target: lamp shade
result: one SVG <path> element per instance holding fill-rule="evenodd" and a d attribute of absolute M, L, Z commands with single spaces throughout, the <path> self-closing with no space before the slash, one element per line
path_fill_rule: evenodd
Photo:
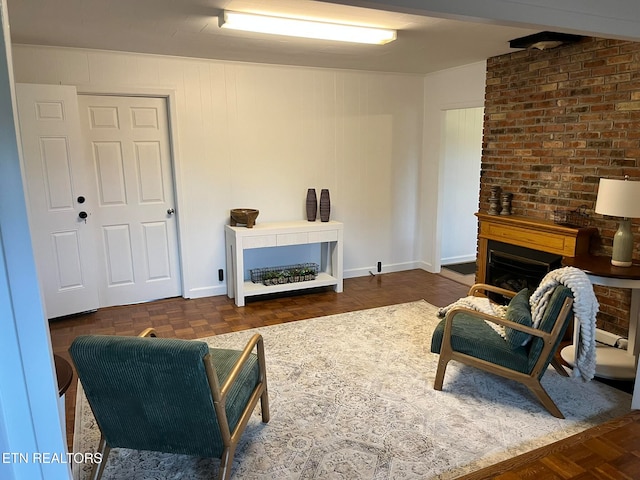
<path fill-rule="evenodd" d="M 595 209 L 595 212 L 600 214 L 626 218 L 636 218 L 640 217 L 640 182 L 636 181 L 609 179 L 600 179 L 599 187 Z"/>

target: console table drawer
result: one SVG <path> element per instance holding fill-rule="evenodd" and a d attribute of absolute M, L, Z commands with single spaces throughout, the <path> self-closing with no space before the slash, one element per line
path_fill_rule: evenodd
<path fill-rule="evenodd" d="M 324 231 L 302 232 L 271 235 L 264 235 L 246 236 L 243 240 L 243 248 L 248 249 L 281 246 L 295 245 L 312 243 L 333 242 L 338 241 L 338 230 L 331 230 L 329 231 Z"/>
<path fill-rule="evenodd" d="M 277 246 L 277 239 L 276 235 L 258 235 L 256 236 L 248 236 L 243 239 L 243 248 L 247 249 L 268 247 Z"/>
<path fill-rule="evenodd" d="M 309 232 L 309 243 L 334 242 L 338 241 L 338 230 L 331 230 L 329 231 L 325 231 Z"/>
<path fill-rule="evenodd" d="M 305 244 L 309 243 L 308 232 L 299 232 L 299 233 L 277 234 L 277 246 L 283 246 L 292 245 Z"/>

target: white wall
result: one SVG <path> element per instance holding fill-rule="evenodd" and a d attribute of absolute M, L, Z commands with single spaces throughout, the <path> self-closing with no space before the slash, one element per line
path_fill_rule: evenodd
<path fill-rule="evenodd" d="M 273 66 L 75 49 L 14 46 L 15 82 L 76 85 L 80 88 L 125 91 L 168 89 L 175 91 L 177 127 L 178 210 L 188 298 L 226 293 L 226 283 L 218 281 L 217 270 L 224 267 L 224 229 L 230 208 L 244 207 L 260 209 L 259 222 L 305 219 L 305 192 L 310 187 L 331 189 L 332 219 L 345 223 L 345 277 L 364 275 L 380 260 L 384 271 L 416 268 L 420 250 L 417 232 L 419 177 L 423 129 L 423 78 L 419 76 Z"/>
<path fill-rule="evenodd" d="M 486 62 L 481 62 L 432 74 L 425 76 L 424 129 L 424 138 L 422 168 L 420 174 L 421 190 L 421 215 L 419 225 L 419 237 L 421 241 L 420 257 L 422 261 L 422 268 L 431 272 L 440 272 L 442 222 L 453 221 L 449 218 L 443 218 L 438 213 L 442 206 L 442 190 L 444 170 L 443 166 L 444 156 L 442 145 L 444 121 L 443 112 L 450 109 L 480 107 L 484 105 L 484 89 L 486 73 Z"/>

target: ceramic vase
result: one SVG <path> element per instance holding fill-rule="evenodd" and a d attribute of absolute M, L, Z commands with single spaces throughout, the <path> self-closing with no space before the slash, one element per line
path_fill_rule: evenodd
<path fill-rule="evenodd" d="M 309 188 L 307 192 L 306 201 L 306 212 L 308 221 L 313 222 L 316 220 L 317 212 L 317 198 L 315 189 Z"/>
<path fill-rule="evenodd" d="M 322 222 L 327 222 L 329 221 L 331 205 L 330 207 L 330 197 L 328 189 L 322 189 L 320 197 L 320 208 L 319 206 L 320 214 L 320 218 Z"/>

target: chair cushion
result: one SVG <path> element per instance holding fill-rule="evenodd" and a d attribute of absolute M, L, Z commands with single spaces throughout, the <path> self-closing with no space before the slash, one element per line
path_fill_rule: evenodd
<path fill-rule="evenodd" d="M 226 404 L 226 412 L 227 418 L 231 432 L 234 430 L 255 388 L 259 381 L 259 368 L 257 355 L 251 354 L 242 369 L 237 380 L 232 386 L 228 394 Z M 212 362 L 216 370 L 220 387 L 228 377 L 233 367 L 243 352 L 234 350 L 210 348 Z"/>
<path fill-rule="evenodd" d="M 530 294 L 529 290 L 525 288 L 516 294 L 511 300 L 506 310 L 505 317 L 506 319 L 519 324 L 530 327 L 532 326 L 532 319 L 529 301 Z M 515 348 L 524 346 L 531 340 L 531 335 L 527 333 L 508 327 L 505 327 L 505 339 L 511 348 Z"/>
<path fill-rule="evenodd" d="M 454 351 L 462 353 L 524 373 L 530 373 L 530 368 L 528 362 L 528 353 L 526 347 L 519 347 L 511 348 L 504 338 L 482 319 L 465 313 L 460 313 L 454 316 L 452 326 L 451 343 Z M 431 351 L 439 355 L 445 326 L 446 320 L 442 320 L 437 326 L 432 336 Z M 477 341 L 481 338 L 482 342 Z"/>

